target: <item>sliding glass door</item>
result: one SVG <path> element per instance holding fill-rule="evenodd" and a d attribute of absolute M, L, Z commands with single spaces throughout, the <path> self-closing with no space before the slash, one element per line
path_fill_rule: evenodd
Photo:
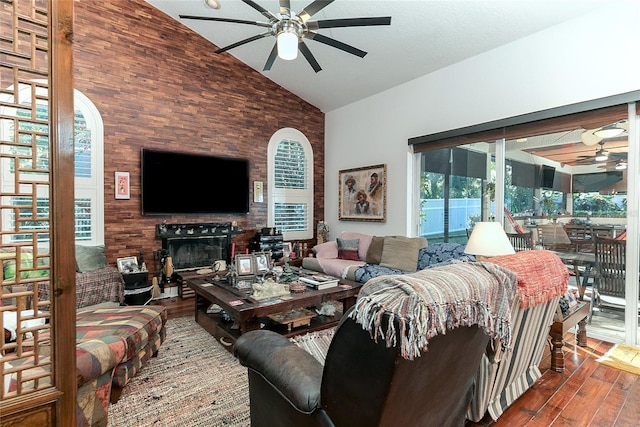
<path fill-rule="evenodd" d="M 494 216 L 494 197 L 495 180 L 492 176 L 492 172 L 495 168 L 490 150 L 492 144 L 475 144 L 465 146 L 445 148 L 424 153 L 420 159 L 420 234 L 432 242 L 466 242 L 468 233 L 475 223 L 482 220 L 486 221 Z"/>
<path fill-rule="evenodd" d="M 415 146 L 420 166 L 420 234 L 432 242 L 464 242 L 473 225 L 479 221 L 501 220 L 504 212 L 504 227 L 507 232 L 531 232 L 537 248 L 545 248 L 545 243 L 538 233 L 539 225 L 553 224 L 565 234 L 573 252 L 590 261 L 572 268 L 578 269 L 570 284 L 584 301 L 593 306 L 589 335 L 615 342 L 637 343 L 640 332 L 638 313 L 640 256 L 639 243 L 640 228 L 638 216 L 640 209 L 639 179 L 640 171 L 640 140 L 635 102 L 498 129 L 467 134 L 459 138 L 465 144 L 455 145 L 456 137 L 434 142 L 437 149 L 430 149 L 428 143 Z M 596 242 L 607 238 L 622 241 L 615 246 L 603 246 L 598 248 L 611 258 L 615 247 L 624 247 L 620 252 L 622 269 L 613 273 L 623 276 L 620 293 L 610 291 L 613 264 L 603 265 L 601 252 L 596 263 Z"/>

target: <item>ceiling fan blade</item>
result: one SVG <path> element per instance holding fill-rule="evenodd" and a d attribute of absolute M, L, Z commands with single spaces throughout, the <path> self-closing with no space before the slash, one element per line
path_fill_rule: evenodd
<path fill-rule="evenodd" d="M 280 9 L 280 14 L 284 15 L 291 16 L 291 11 L 290 0 L 281 0 L 279 1 Z"/>
<path fill-rule="evenodd" d="M 315 14 L 333 2 L 335 0 L 316 0 L 310 4 L 297 14 L 300 18 L 304 24 Z"/>
<path fill-rule="evenodd" d="M 256 40 L 258 40 L 265 37 L 271 36 L 273 34 L 270 32 L 266 32 L 240 41 L 232 44 L 220 49 L 219 49 L 214 52 L 219 54 L 227 51 L 234 48 L 238 47 Z"/>
<path fill-rule="evenodd" d="M 581 139 L 583 144 L 590 146 L 600 143 L 603 139 L 594 134 L 595 129 L 588 129 L 590 130 L 585 130 L 581 135 Z"/>
<path fill-rule="evenodd" d="M 259 12 L 270 20 L 278 20 L 278 17 L 276 16 L 271 12 L 265 9 L 253 1 L 251 0 L 242 0 L 244 3 L 250 6 Z"/>
<path fill-rule="evenodd" d="M 299 49 L 300 51 L 312 67 L 316 73 L 322 70 L 322 69 L 319 64 L 316 60 L 314 56 L 303 41 L 301 40 L 299 44 Z"/>
<path fill-rule="evenodd" d="M 360 57 L 364 57 L 368 53 L 345 43 L 339 41 L 314 32 L 308 32 L 303 35 L 304 39 L 305 38 L 311 39 L 327 45 L 331 46 Z"/>
<path fill-rule="evenodd" d="M 391 21 L 391 17 L 367 17 L 363 18 L 330 19 L 326 20 L 312 21 L 307 22 L 307 27 L 311 30 L 326 28 L 354 27 L 365 26 L 375 26 L 390 25 Z"/>
<path fill-rule="evenodd" d="M 277 43 L 275 43 L 273 48 L 264 66 L 263 71 L 270 71 L 277 57 Z"/>
<path fill-rule="evenodd" d="M 253 21 L 234 19 L 229 18 L 207 17 L 199 16 L 183 15 L 179 15 L 180 19 L 185 19 L 202 20 L 224 22 L 235 23 L 251 25 L 264 27 L 271 28 L 272 24 L 264 22 Z"/>

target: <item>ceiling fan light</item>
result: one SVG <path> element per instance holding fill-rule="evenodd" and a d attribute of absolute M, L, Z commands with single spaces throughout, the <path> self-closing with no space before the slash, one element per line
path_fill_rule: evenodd
<path fill-rule="evenodd" d="M 608 152 L 602 149 L 596 152 L 595 161 L 600 162 L 608 160 L 609 156 L 608 157 Z"/>
<path fill-rule="evenodd" d="M 618 170 L 623 170 L 627 169 L 627 162 L 623 161 L 619 161 L 615 166 L 615 169 Z"/>
<path fill-rule="evenodd" d="M 220 7 L 220 2 L 216 0 L 204 0 L 205 5 L 213 9 L 219 9 Z"/>
<path fill-rule="evenodd" d="M 277 46 L 278 54 L 279 58 L 286 60 L 293 60 L 297 58 L 298 48 L 298 35 L 293 31 L 285 29 L 277 35 Z"/>
<path fill-rule="evenodd" d="M 613 125 L 607 125 L 598 130 L 594 131 L 594 135 L 601 138 L 610 138 L 615 137 L 623 133 L 626 130 Z"/>

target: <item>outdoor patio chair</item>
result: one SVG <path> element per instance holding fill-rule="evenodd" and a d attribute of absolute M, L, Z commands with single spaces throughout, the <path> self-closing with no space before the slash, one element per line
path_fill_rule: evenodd
<path fill-rule="evenodd" d="M 624 311 L 625 306 L 626 266 L 626 241 L 607 238 L 596 237 L 595 242 L 595 279 L 588 322 L 590 323 L 596 307 L 600 313 L 605 308 L 616 310 Z"/>
<path fill-rule="evenodd" d="M 533 242 L 532 231 L 524 233 L 506 233 L 508 238 L 516 252 L 526 250 L 533 250 Z"/>

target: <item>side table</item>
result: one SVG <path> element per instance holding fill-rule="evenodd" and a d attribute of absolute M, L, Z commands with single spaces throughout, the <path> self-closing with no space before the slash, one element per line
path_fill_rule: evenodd
<path fill-rule="evenodd" d="M 571 313 L 565 317 L 561 317 L 561 312 L 558 306 L 559 316 L 556 317 L 562 320 L 554 320 L 550 330 L 551 346 L 551 365 L 550 369 L 557 372 L 564 372 L 565 368 L 563 348 L 564 342 L 563 338 L 566 333 L 577 324 L 578 328 L 576 335 L 576 342 L 578 346 L 587 347 L 586 323 L 590 308 L 589 303 L 580 301 L 576 306 L 572 307 Z"/>
<path fill-rule="evenodd" d="M 125 305 L 146 305 L 152 300 L 152 286 L 148 281 L 148 271 L 140 271 L 142 272 L 124 273 L 122 275 L 125 283 L 124 286 L 124 299 Z"/>

